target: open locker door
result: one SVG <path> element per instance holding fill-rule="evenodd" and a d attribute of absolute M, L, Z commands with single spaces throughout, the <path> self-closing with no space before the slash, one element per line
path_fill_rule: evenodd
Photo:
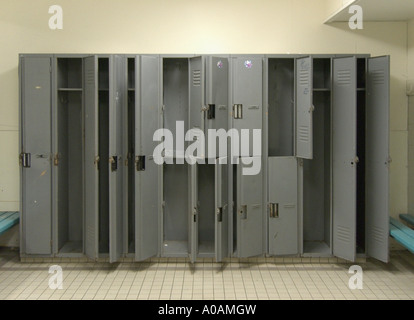
<path fill-rule="evenodd" d="M 223 129 L 227 130 L 228 126 L 228 117 L 229 113 L 228 106 L 228 79 L 229 65 L 228 60 L 229 59 L 209 56 L 207 57 L 206 66 L 207 72 L 206 76 L 207 80 L 206 87 L 207 93 L 206 102 L 207 100 L 204 131 L 206 139 L 206 146 L 207 148 L 210 142 L 208 136 L 208 130 L 211 129 L 216 130 Z M 224 147 L 220 153 L 220 147 L 216 140 L 216 152 L 214 157 L 218 158 L 227 156 L 227 151 Z M 207 157 L 212 158 L 211 152 Z M 210 148 L 206 150 L 212 151 L 214 150 Z"/>
<path fill-rule="evenodd" d="M 109 92 L 109 164 L 109 214 L 110 218 L 109 229 L 109 243 L 110 263 L 119 261 L 123 253 L 123 175 L 122 154 L 123 150 L 122 145 L 122 120 L 124 104 L 124 89 L 126 77 L 125 61 L 122 56 L 115 55 L 110 57 L 109 62 L 110 83 Z"/>
<path fill-rule="evenodd" d="M 195 263 L 197 258 L 198 252 L 198 222 L 199 218 L 198 211 L 199 213 L 198 202 L 198 163 L 189 166 L 191 171 L 190 178 L 190 191 L 191 195 L 190 200 L 190 215 L 189 219 L 190 235 L 190 245 L 189 243 L 190 251 L 190 259 L 191 263 Z"/>
<path fill-rule="evenodd" d="M 197 57 L 191 58 L 189 60 L 190 69 L 189 98 L 189 128 L 192 129 L 196 128 L 204 130 L 203 125 L 204 118 L 205 96 L 205 64 L 204 59 L 201 55 Z"/>
<path fill-rule="evenodd" d="M 52 237 L 52 186 L 51 173 L 52 169 L 51 158 L 51 139 L 52 135 L 51 126 L 51 59 L 50 55 L 41 57 L 21 57 L 21 131 L 21 152 L 20 159 L 22 170 L 22 201 L 21 205 L 23 234 L 22 253 L 27 254 L 37 254 L 50 255 L 52 251 L 51 241 Z"/>
<path fill-rule="evenodd" d="M 215 256 L 217 262 L 221 262 L 224 258 L 228 256 L 228 185 L 228 170 L 227 157 L 216 159 L 215 170 L 215 206 L 216 210 L 215 229 Z"/>
<path fill-rule="evenodd" d="M 333 252 L 335 256 L 351 261 L 356 261 L 356 175 L 358 159 L 356 154 L 357 132 L 356 123 L 357 125 L 357 83 L 356 70 L 357 66 L 355 57 L 345 57 L 333 59 L 333 78 L 332 133 L 333 189 Z"/>
<path fill-rule="evenodd" d="M 154 132 L 159 128 L 160 110 L 160 101 L 161 97 L 160 88 L 160 59 L 156 56 L 139 56 L 135 58 L 137 74 L 139 75 L 136 79 L 136 118 L 135 139 L 136 143 L 135 160 L 135 227 L 135 260 L 140 261 L 156 256 L 159 248 L 159 167 L 154 161 L 153 153 L 155 146 L 153 139 Z"/>
<path fill-rule="evenodd" d="M 269 213 L 269 254 L 275 256 L 290 255 L 294 255 L 298 254 L 298 219 L 297 196 L 298 174 L 297 159 L 293 157 L 270 157 L 268 161 L 269 169 Z"/>
<path fill-rule="evenodd" d="M 367 111 L 366 136 L 366 251 L 367 255 L 374 258 L 387 263 L 389 260 L 389 165 L 390 161 L 389 150 L 389 114 L 390 92 L 390 59 L 388 55 L 383 57 L 371 58 L 367 60 Z"/>
<path fill-rule="evenodd" d="M 237 252 L 239 258 L 247 258 L 262 255 L 264 250 L 263 241 L 263 208 L 262 204 L 263 186 L 263 170 L 260 170 L 260 173 L 256 175 L 243 175 L 243 168 L 250 167 L 243 164 L 242 159 L 240 159 L 241 163 L 237 165 L 238 184 L 237 197 L 237 218 L 238 222 L 237 239 Z M 258 156 L 254 161 L 263 161 Z"/>
<path fill-rule="evenodd" d="M 84 72 L 85 94 L 85 185 L 84 193 L 85 201 L 85 253 L 88 258 L 93 259 L 97 259 L 99 254 L 99 174 L 98 168 L 99 158 L 99 140 L 98 109 L 98 61 L 96 56 L 84 57 Z"/>
<path fill-rule="evenodd" d="M 311 57 L 296 58 L 296 155 L 298 158 L 309 159 L 313 159 L 313 113 L 314 109 L 313 102 L 313 66 Z"/>

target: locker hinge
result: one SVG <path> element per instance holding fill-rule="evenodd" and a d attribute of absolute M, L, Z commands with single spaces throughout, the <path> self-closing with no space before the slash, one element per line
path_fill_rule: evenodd
<path fill-rule="evenodd" d="M 135 160 L 136 168 L 137 171 L 145 171 L 145 156 L 136 156 Z"/>
<path fill-rule="evenodd" d="M 20 158 L 20 162 L 23 168 L 30 168 L 31 166 L 31 154 L 29 153 L 21 153 Z"/>
<path fill-rule="evenodd" d="M 114 172 L 118 170 L 118 156 L 112 156 L 111 158 L 110 156 L 109 162 L 111 166 L 111 171 Z"/>
<path fill-rule="evenodd" d="M 95 167 L 99 170 L 100 157 L 99 156 L 95 156 L 94 163 Z"/>
<path fill-rule="evenodd" d="M 165 105 L 162 105 L 161 110 L 161 114 L 163 114 L 165 110 Z"/>
<path fill-rule="evenodd" d="M 58 153 L 56 153 L 54 157 L 54 166 L 58 166 L 59 165 L 59 161 L 60 157 Z"/>
<path fill-rule="evenodd" d="M 243 119 L 243 105 L 241 104 L 234 104 L 233 107 L 233 118 L 236 119 Z"/>
<path fill-rule="evenodd" d="M 304 166 L 304 160 L 301 158 L 297 159 L 299 160 L 299 166 L 302 167 Z"/>
<path fill-rule="evenodd" d="M 224 208 L 220 207 L 218 208 L 217 209 L 217 222 L 222 222 L 223 216 L 223 209 Z"/>
<path fill-rule="evenodd" d="M 277 203 L 269 203 L 270 218 L 279 218 L 279 204 Z"/>

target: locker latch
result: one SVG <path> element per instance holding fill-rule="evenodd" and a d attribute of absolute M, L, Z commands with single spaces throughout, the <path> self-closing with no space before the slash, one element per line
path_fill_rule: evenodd
<path fill-rule="evenodd" d="M 218 208 L 217 209 L 217 222 L 222 222 L 223 214 L 223 209 L 224 208 L 220 207 Z"/>
<path fill-rule="evenodd" d="M 31 166 L 31 154 L 29 153 L 21 153 L 20 158 L 21 163 L 23 168 L 30 168 Z"/>
<path fill-rule="evenodd" d="M 136 164 L 136 170 L 139 171 L 145 171 L 145 156 L 136 156 L 135 162 Z"/>
<path fill-rule="evenodd" d="M 215 104 L 208 104 L 207 115 L 207 119 L 215 119 Z"/>
<path fill-rule="evenodd" d="M 246 220 L 247 220 L 247 205 L 242 205 L 240 209 L 239 213 L 241 217 L 241 219 Z"/>
<path fill-rule="evenodd" d="M 270 212 L 270 218 L 279 218 L 279 204 L 277 203 L 271 203 L 269 204 Z"/>
<path fill-rule="evenodd" d="M 234 104 L 233 107 L 233 115 L 234 119 L 243 119 L 243 105 L 241 104 Z"/>
<path fill-rule="evenodd" d="M 60 157 L 58 153 L 56 153 L 54 157 L 54 166 L 58 166 L 59 165 L 59 161 Z"/>
<path fill-rule="evenodd" d="M 194 208 L 193 211 L 193 221 L 196 222 L 197 222 L 197 208 Z"/>
<path fill-rule="evenodd" d="M 114 172 L 118 170 L 118 156 L 112 156 L 109 161 L 111 165 L 111 171 Z"/>

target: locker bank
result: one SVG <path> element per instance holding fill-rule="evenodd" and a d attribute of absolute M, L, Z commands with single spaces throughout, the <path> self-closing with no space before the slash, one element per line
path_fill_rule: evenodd
<path fill-rule="evenodd" d="M 21 220 L 21 258 L 62 258 L 85 257 L 92 260 L 116 262 L 126 257 L 142 262 L 152 258 L 187 258 L 193 263 L 210 257 L 219 262 L 232 258 L 277 257 L 338 257 L 353 262 L 359 257 L 371 257 L 387 263 L 389 259 L 389 129 L 390 62 L 389 56 L 349 55 L 105 55 L 21 54 L 19 60 L 20 106 Z M 176 145 L 165 154 L 166 164 L 156 165 L 153 152 L 159 142 L 153 140 L 154 131 L 164 128 L 175 132 L 177 120 L 184 122 L 185 131 L 196 128 L 207 136 L 208 129 L 261 129 L 261 148 L 250 143 L 247 154 L 262 163 L 258 175 L 243 175 L 244 162 L 232 158 L 230 147 L 224 157 L 208 159 L 207 147 L 199 164 L 191 165 L 183 161 L 182 150 Z"/>

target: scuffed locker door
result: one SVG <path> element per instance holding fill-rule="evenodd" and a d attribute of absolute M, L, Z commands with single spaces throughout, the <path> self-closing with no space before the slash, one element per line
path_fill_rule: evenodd
<path fill-rule="evenodd" d="M 333 251 L 335 256 L 351 261 L 355 261 L 356 256 L 356 176 L 358 160 L 356 152 L 357 114 L 357 81 L 356 74 L 357 66 L 355 57 L 346 57 L 333 59 L 333 90 L 332 121 L 333 143 L 332 141 L 333 181 Z"/>
<path fill-rule="evenodd" d="M 86 256 L 92 259 L 97 259 L 99 254 L 99 173 L 98 169 L 99 161 L 99 151 L 98 96 L 98 58 L 94 56 L 84 58 L 84 73 L 85 95 L 85 168 L 84 172 L 85 176 L 85 251 Z"/>
<path fill-rule="evenodd" d="M 122 120 L 125 98 L 124 87 L 125 89 L 126 76 L 125 59 L 121 56 L 115 55 L 110 57 L 109 62 L 110 83 L 109 94 L 109 173 L 109 194 L 110 236 L 109 240 L 110 262 L 116 262 L 121 258 L 123 251 L 123 166 L 122 153 L 123 149 L 122 132 Z"/>
<path fill-rule="evenodd" d="M 296 155 L 298 158 L 309 159 L 313 159 L 313 112 L 314 108 L 313 103 L 313 74 L 312 57 L 304 57 L 296 59 Z"/>
<path fill-rule="evenodd" d="M 206 75 L 207 81 L 206 86 L 207 94 L 207 102 L 205 114 L 205 133 L 207 150 L 210 152 L 207 157 L 210 158 L 218 158 L 227 156 L 227 149 L 223 145 L 220 153 L 220 146 L 218 142 L 212 140 L 211 143 L 216 143 L 215 152 L 214 156 L 212 153 L 214 150 L 213 145 L 209 148 L 208 148 L 210 141 L 208 137 L 208 130 L 218 130 L 223 129 L 227 131 L 228 127 L 228 117 L 230 111 L 228 107 L 228 90 L 229 64 L 227 58 L 222 58 L 211 56 L 207 57 L 206 66 L 207 71 Z"/>
<path fill-rule="evenodd" d="M 190 189 L 191 187 L 190 194 L 191 192 L 190 203 L 189 223 L 190 231 L 190 245 L 189 243 L 190 251 L 190 259 L 191 263 L 195 263 L 197 258 L 198 252 L 198 223 L 199 217 L 198 212 L 199 214 L 198 197 L 198 164 L 193 164 L 195 165 L 190 165 Z"/>
<path fill-rule="evenodd" d="M 215 170 L 215 206 L 216 210 L 215 229 L 215 256 L 217 262 L 221 262 L 224 258 L 228 256 L 228 212 L 229 208 L 228 203 L 228 170 L 227 157 L 216 159 Z"/>
<path fill-rule="evenodd" d="M 189 102 L 189 121 L 190 125 L 189 128 L 192 129 L 196 128 L 204 130 L 203 126 L 205 105 L 205 64 L 204 57 L 199 56 L 189 59 L 190 78 L 189 91 L 190 89 Z"/>
<path fill-rule="evenodd" d="M 237 203 L 237 218 L 238 222 L 237 239 L 237 254 L 239 258 L 247 258 L 261 255 L 264 253 L 263 236 L 263 208 L 262 204 L 263 200 L 263 169 L 257 175 L 247 175 L 245 169 L 252 166 L 241 163 L 237 165 Z M 253 160 L 256 164 L 262 161 L 261 157 L 255 157 Z"/>
<path fill-rule="evenodd" d="M 389 117 L 390 95 L 390 56 L 371 58 L 367 59 L 367 103 L 366 110 L 367 114 L 366 135 L 366 251 L 369 256 L 387 263 L 389 260 L 389 167 L 391 159 L 389 155 Z"/>
<path fill-rule="evenodd" d="M 135 166 L 135 213 L 136 217 L 135 222 L 135 247 L 136 249 L 135 258 L 138 262 L 158 255 L 159 245 L 159 167 L 154 161 L 153 152 L 156 144 L 153 140 L 154 133 L 159 128 L 161 100 L 160 58 L 156 56 L 139 56 L 135 58 L 136 64 L 136 74 L 139 75 L 136 80 L 136 118 L 135 139 L 136 143 Z"/>
<path fill-rule="evenodd" d="M 241 136 L 241 130 L 245 129 L 249 129 L 249 143 L 248 154 L 239 154 L 242 156 L 261 156 L 261 144 L 254 145 L 252 141 L 253 133 L 254 128 L 262 130 L 262 105 L 263 95 L 262 91 L 263 85 L 263 59 L 260 57 L 236 57 L 232 59 L 232 70 L 233 95 L 232 100 L 233 128 L 239 130 L 239 136 Z M 242 151 L 245 146 L 247 150 L 247 141 L 244 141 L 241 149 Z"/>
<path fill-rule="evenodd" d="M 298 174 L 297 159 L 292 157 L 280 158 L 273 157 L 268 160 L 269 170 L 269 206 L 268 210 L 269 216 L 269 254 L 277 256 L 284 255 L 294 255 L 298 254 L 298 219 L 297 196 Z"/>
<path fill-rule="evenodd" d="M 52 168 L 51 157 L 52 134 L 51 129 L 51 57 L 31 57 L 27 56 L 21 58 L 21 135 L 22 195 L 22 210 L 23 254 L 40 254 L 47 255 L 51 254 L 51 223 L 52 219 L 51 198 L 51 172 Z"/>

